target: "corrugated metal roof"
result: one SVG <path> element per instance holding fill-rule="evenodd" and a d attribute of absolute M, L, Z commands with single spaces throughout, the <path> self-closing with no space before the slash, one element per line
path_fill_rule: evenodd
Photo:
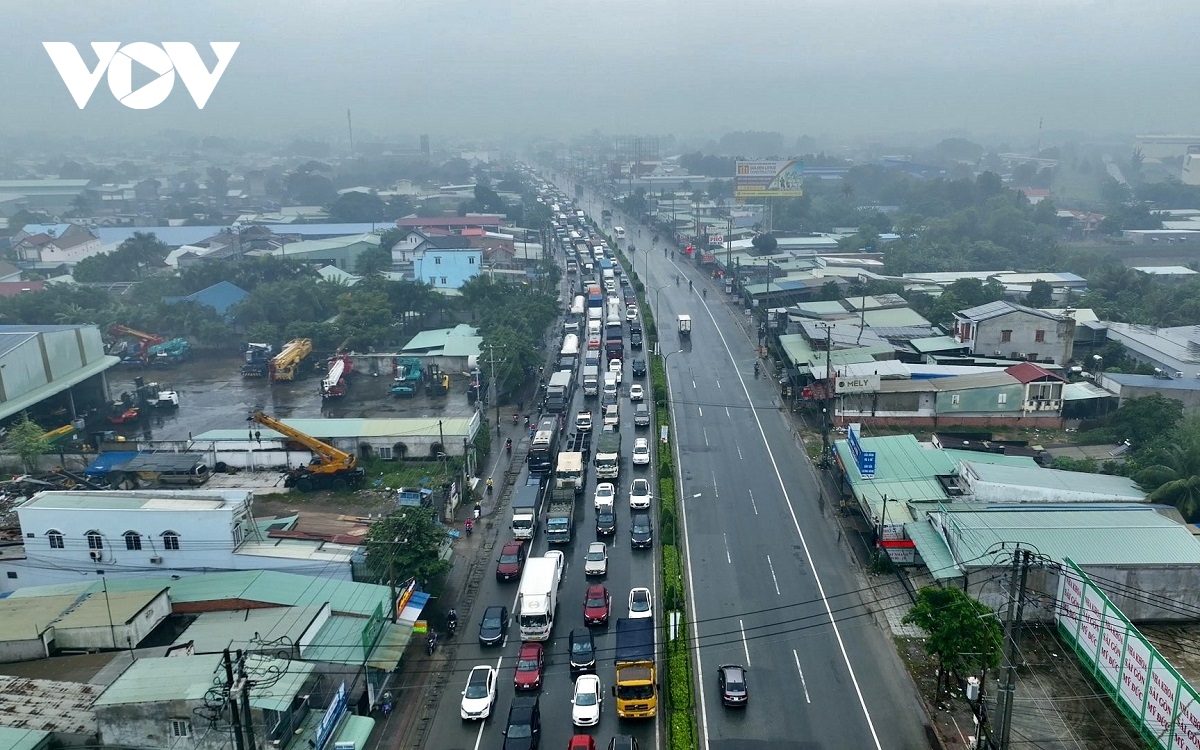
<path fill-rule="evenodd" d="M 176 640 L 174 646 L 193 642 L 195 652 L 218 652 L 225 648 L 252 650 L 251 642 L 258 637 L 266 641 L 288 638 L 291 644 L 299 643 L 306 630 L 313 622 L 322 610 L 322 605 L 299 607 L 274 607 L 242 610 L 201 613 Z M 362 618 L 355 618 L 362 624 Z"/>
<path fill-rule="evenodd" d="M 86 683 L 28 678 L 4 675 L 0 677 L 0 713 L 6 726 L 19 729 L 31 729 L 71 735 L 94 735 L 97 729 L 96 717 L 92 709 L 95 701 L 101 691 L 101 686 Z"/>
<path fill-rule="evenodd" d="M 143 657 L 132 663 L 95 701 L 95 706 L 106 706 L 179 700 L 201 701 L 214 683 L 214 675 L 223 679 L 222 655 L 217 654 L 168 657 Z M 258 675 L 273 675 L 263 684 L 251 684 L 250 701 L 252 706 L 279 711 L 286 710 L 292 700 L 300 691 L 314 667 L 311 663 L 261 657 L 252 654 L 246 661 L 248 673 L 252 680 Z"/>
<path fill-rule="evenodd" d="M 1069 558 L 1082 565 L 1168 565 L 1173 564 L 1200 565 L 1200 544 L 1186 527 L 1162 515 L 1149 505 L 1143 508 L 1126 506 L 1120 509 L 1038 509 L 966 511 L 948 512 L 944 514 L 950 524 L 959 559 L 972 568 L 988 567 L 1007 563 L 1008 552 L 997 550 L 998 542 L 1007 542 L 1010 552 L 1013 542 L 1037 549 L 1040 553 L 1058 561 Z"/>
<path fill-rule="evenodd" d="M 332 616 L 325 622 L 306 648 L 304 658 L 307 660 L 338 664 L 361 665 L 366 659 L 362 644 L 362 630 L 368 621 L 360 617 Z"/>
<path fill-rule="evenodd" d="M 914 310 L 905 306 L 904 308 L 869 309 L 861 313 L 861 317 L 868 326 L 879 327 L 918 327 L 931 326 L 930 322 Z"/>
<path fill-rule="evenodd" d="M 1015 488 L 1026 487 L 1065 492 L 1074 494 L 1087 493 L 1108 497 L 1115 500 L 1128 500 L 1143 501 L 1147 495 L 1130 478 L 1111 475 L 1003 465 L 992 463 L 979 463 L 968 461 L 967 469 L 982 481 L 995 484 L 1007 485 Z"/>
<path fill-rule="evenodd" d="M 1099 398 L 1111 398 L 1115 395 L 1092 383 L 1084 381 L 1073 383 L 1068 383 L 1063 386 L 1063 401 L 1072 401 L 1087 400 Z"/>
<path fill-rule="evenodd" d="M 25 598 L 10 596 L 0 600 L 0 642 L 19 641 L 37 639 L 50 627 L 55 618 L 79 601 L 79 593 L 64 592 L 56 595 L 39 597 L 35 602 Z"/>
<path fill-rule="evenodd" d="M 927 519 L 909 523 L 904 526 L 906 536 L 913 541 L 924 563 L 933 577 L 939 580 L 945 580 L 960 577 L 961 573 L 954 561 L 948 547 L 938 532 Z"/>
<path fill-rule="evenodd" d="M 55 628 L 64 630 L 102 627 L 112 624 L 123 625 L 132 621 L 158 596 L 168 588 L 161 584 L 158 589 L 147 589 L 140 591 L 119 592 L 105 591 L 92 592 L 53 621 Z"/>
<path fill-rule="evenodd" d="M 1019 385 L 1020 383 L 1015 377 L 1004 371 L 999 371 L 990 373 L 983 373 L 930 379 L 929 381 L 937 391 L 944 392 L 1000 387 L 1010 385 Z"/>
<path fill-rule="evenodd" d="M 925 353 L 933 351 L 945 351 L 966 348 L 966 345 L 948 336 L 933 336 L 925 338 L 912 339 L 908 342 L 915 350 L 921 353 Z"/>
<path fill-rule="evenodd" d="M 1038 317 L 1059 321 L 1060 317 L 1041 310 L 1028 307 L 1005 300 L 1000 300 L 958 311 L 955 316 L 974 321 L 982 321 L 1015 312 L 1023 312 Z"/>
<path fill-rule="evenodd" d="M 4 750 L 39 750 L 39 748 L 47 747 L 51 737 L 51 733 L 41 730 L 16 728 L 4 726 L 0 726 L 0 747 Z"/>

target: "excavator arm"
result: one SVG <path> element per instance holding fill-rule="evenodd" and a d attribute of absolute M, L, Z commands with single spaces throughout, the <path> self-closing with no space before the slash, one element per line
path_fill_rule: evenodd
<path fill-rule="evenodd" d="M 319 459 L 319 463 L 310 466 L 309 470 L 315 474 L 330 473 L 356 469 L 357 463 L 356 457 L 295 429 L 261 412 L 256 412 L 249 419 L 281 434 L 305 446 Z"/>

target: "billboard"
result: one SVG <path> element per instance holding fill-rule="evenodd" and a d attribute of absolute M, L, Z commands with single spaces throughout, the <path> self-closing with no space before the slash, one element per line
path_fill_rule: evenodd
<path fill-rule="evenodd" d="M 804 194 L 802 189 L 804 165 L 801 160 L 763 160 L 737 161 L 735 169 L 735 199 L 800 197 Z"/>
<path fill-rule="evenodd" d="M 873 393 L 880 391 L 881 376 L 877 374 L 853 377 L 847 376 L 838 376 L 835 380 L 835 393 L 840 394 Z"/>

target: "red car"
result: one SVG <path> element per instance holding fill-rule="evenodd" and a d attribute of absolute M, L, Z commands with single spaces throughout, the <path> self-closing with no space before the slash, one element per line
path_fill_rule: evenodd
<path fill-rule="evenodd" d="M 511 540 L 504 544 L 497 562 L 496 571 L 496 579 L 502 582 L 516 579 L 520 577 L 526 556 L 524 542 Z"/>
<path fill-rule="evenodd" d="M 514 689 L 519 690 L 535 690 L 541 687 L 544 662 L 544 649 L 542 644 L 538 642 L 524 642 L 521 646 L 517 660 L 514 676 Z"/>
<path fill-rule="evenodd" d="M 575 735 L 570 738 L 567 750 L 596 750 L 595 740 L 590 736 L 586 735 Z"/>
<path fill-rule="evenodd" d="M 585 597 L 584 608 L 584 620 L 587 625 L 606 625 L 609 619 L 611 598 L 606 586 L 597 584 L 588 587 Z"/>

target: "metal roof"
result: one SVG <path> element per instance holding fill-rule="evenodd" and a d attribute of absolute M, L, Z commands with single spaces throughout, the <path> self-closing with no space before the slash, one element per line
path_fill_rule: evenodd
<path fill-rule="evenodd" d="M 934 336 L 909 340 L 909 345 L 919 353 L 925 353 L 935 351 L 945 351 L 968 348 L 968 345 L 962 343 L 949 336 Z"/>
<path fill-rule="evenodd" d="M 1060 506 L 1050 506 L 1045 508 L 1027 507 L 1011 510 L 960 510 L 946 509 L 942 516 L 950 526 L 958 557 L 966 567 L 977 568 L 1006 564 L 1014 542 L 1037 550 L 1042 554 L 1059 561 L 1069 558 L 1081 565 L 1200 565 L 1200 544 L 1186 527 L 1161 514 L 1152 506 L 1127 506 L 1111 509 L 1065 509 Z M 1000 542 L 1008 542 L 1008 552 L 997 549 Z"/>
<path fill-rule="evenodd" d="M 1025 487 L 1067 493 L 1072 495 L 1092 494 L 1118 500 L 1143 501 L 1147 495 L 1130 478 L 1120 476 L 1039 468 L 1004 466 L 991 463 L 983 464 L 968 459 L 966 468 L 981 481 L 993 484 L 1006 485 L 1015 489 Z"/>
<path fill-rule="evenodd" d="M 945 392 L 998 387 L 1012 385 L 1019 385 L 1021 381 L 1005 371 L 996 372 L 971 374 L 929 379 L 935 390 Z"/>
<path fill-rule="evenodd" d="M 39 492 L 18 506 L 18 510 L 31 508 L 57 510 L 129 510 L 186 511 L 190 512 L 215 511 L 244 505 L 251 493 L 246 490 L 231 490 L 214 491 L 202 490 L 170 490 L 160 491 L 148 490 L 116 491 L 59 491 L 55 490 Z"/>
<path fill-rule="evenodd" d="M 40 597 L 35 601 L 10 596 L 0 600 L 0 642 L 6 642 L 38 639 L 51 625 L 55 618 L 75 604 L 81 597 L 76 593 L 66 593 L 60 595 Z"/>
<path fill-rule="evenodd" d="M 81 598 L 53 621 L 54 628 L 65 630 L 104 627 L 114 624 L 121 625 L 129 624 L 168 588 L 164 585 L 157 589 L 123 592 L 103 591 L 93 592 Z"/>
<path fill-rule="evenodd" d="M 201 613 L 174 641 L 176 646 L 192 642 L 196 652 L 218 652 L 225 648 L 248 650 L 259 648 L 251 643 L 259 639 L 267 641 L 287 638 L 290 643 L 297 644 L 323 609 L 323 605 L 298 607 L 274 607 Z M 357 618 L 361 625 L 363 619 Z"/>
<path fill-rule="evenodd" d="M 51 734 L 43 730 L 14 728 L 0 725 L 0 747 L 4 750 L 38 750 L 49 746 Z"/>
<path fill-rule="evenodd" d="M 168 657 L 143 657 L 132 663 L 94 702 L 96 707 L 179 700 L 200 702 L 212 687 L 215 679 L 224 677 L 221 654 Z M 263 684 L 252 684 L 250 698 L 251 706 L 284 711 L 303 687 L 305 681 L 314 668 L 314 664 L 252 655 L 246 661 L 248 673 L 252 680 L 257 675 L 273 675 Z"/>
<path fill-rule="evenodd" d="M 452 418 L 380 418 L 376 419 L 338 418 L 279 419 L 287 426 L 319 439 L 400 438 L 418 436 L 438 437 L 442 434 L 453 436 L 469 435 L 472 419 L 468 417 Z M 248 441 L 248 431 L 243 429 L 215 429 L 193 436 L 192 445 L 215 441 Z M 256 431 L 265 439 L 282 439 L 286 436 L 264 427 L 257 427 Z"/>
<path fill-rule="evenodd" d="M 1072 401 L 1089 400 L 1099 398 L 1110 398 L 1115 396 L 1111 393 L 1093 383 L 1083 381 L 1079 382 L 1065 384 L 1063 388 L 1063 401 Z"/>
<path fill-rule="evenodd" d="M 906 327 L 920 327 L 931 326 L 930 322 L 914 310 L 908 307 L 898 307 L 900 308 L 869 309 L 861 313 L 861 318 L 868 326 L 897 328 Z"/>
<path fill-rule="evenodd" d="M 88 683 L 35 679 L 3 675 L 0 679 L 0 714 L 3 718 L 4 725 L 10 728 L 40 730 L 55 733 L 83 735 L 94 735 L 98 729 L 93 709 L 94 702 L 101 691 L 101 686 Z"/>
<path fill-rule="evenodd" d="M 1024 306 L 1005 300 L 1001 300 L 957 311 L 954 316 L 974 321 L 980 321 L 1002 316 L 1015 312 L 1023 312 L 1034 316 L 1052 320 L 1060 320 L 1060 317 L 1037 309 Z"/>
<path fill-rule="evenodd" d="M 1152 375 L 1105 372 L 1102 377 L 1102 382 L 1110 381 L 1121 386 L 1127 386 L 1168 391 L 1172 390 L 1191 391 L 1200 391 L 1200 377 L 1166 378 L 1159 378 Z"/>
<path fill-rule="evenodd" d="M 930 574 L 937 580 L 945 580 L 960 577 L 961 573 L 954 560 L 945 542 L 927 518 L 903 525 L 907 538 L 913 541 Z"/>

